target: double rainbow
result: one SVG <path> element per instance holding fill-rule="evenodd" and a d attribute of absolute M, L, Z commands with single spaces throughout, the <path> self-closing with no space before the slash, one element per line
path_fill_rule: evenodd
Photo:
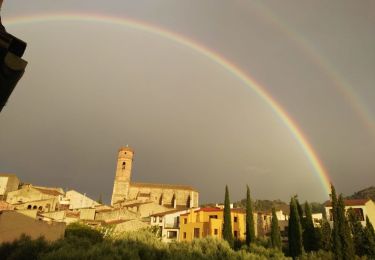
<path fill-rule="evenodd" d="M 43 14 L 28 16 L 9 18 L 3 22 L 7 25 L 17 25 L 33 23 L 40 23 L 62 21 L 73 21 L 101 23 L 119 26 L 125 26 L 132 29 L 154 34 L 169 40 L 193 50 L 226 69 L 230 73 L 252 89 L 276 114 L 286 126 L 299 144 L 311 164 L 323 187 L 327 195 L 330 193 L 330 179 L 328 174 L 309 141 L 298 126 L 282 107 L 278 103 L 255 79 L 245 73 L 238 67 L 218 53 L 195 41 L 184 36 L 150 24 L 132 19 L 127 18 L 107 16 L 99 14 L 75 14 L 58 13 L 54 14 Z"/>

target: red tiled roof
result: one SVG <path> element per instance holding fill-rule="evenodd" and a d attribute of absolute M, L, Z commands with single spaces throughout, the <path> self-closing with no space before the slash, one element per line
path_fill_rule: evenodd
<path fill-rule="evenodd" d="M 345 207 L 346 206 L 361 206 L 366 204 L 370 199 L 351 199 L 349 200 L 344 200 Z M 325 206 L 332 206 L 332 202 L 331 201 L 327 201 L 325 204 Z"/>

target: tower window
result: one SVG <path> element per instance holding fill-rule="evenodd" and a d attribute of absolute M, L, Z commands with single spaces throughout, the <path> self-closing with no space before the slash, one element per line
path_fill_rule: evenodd
<path fill-rule="evenodd" d="M 126 169 L 125 168 L 126 163 L 124 161 L 122 164 L 122 170 Z"/>

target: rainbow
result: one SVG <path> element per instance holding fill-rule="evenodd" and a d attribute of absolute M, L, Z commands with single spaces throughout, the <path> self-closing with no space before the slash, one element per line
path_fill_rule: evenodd
<path fill-rule="evenodd" d="M 253 5 L 258 11 L 254 14 L 261 14 L 266 21 L 271 24 L 273 28 L 276 28 L 287 36 L 287 38 L 295 42 L 296 46 L 320 69 L 331 82 L 333 87 L 339 92 L 350 106 L 362 123 L 372 137 L 375 138 L 375 121 L 369 109 L 365 105 L 361 97 L 357 94 L 352 86 L 347 82 L 343 78 L 325 56 L 321 55 L 319 51 L 302 35 L 291 29 L 286 22 L 278 18 L 276 14 L 261 1 L 254 1 Z"/>
<path fill-rule="evenodd" d="M 197 42 L 176 33 L 167 30 L 163 28 L 140 21 L 128 18 L 116 17 L 90 13 L 90 14 L 57 13 L 55 14 L 39 14 L 30 16 L 14 17 L 8 19 L 3 22 L 6 26 L 32 23 L 53 22 L 60 21 L 64 22 L 69 21 L 92 22 L 97 22 L 119 26 L 125 26 L 132 29 L 154 34 L 191 49 L 204 56 L 224 68 L 250 88 L 272 109 L 289 130 L 292 134 L 294 138 L 300 146 L 311 164 L 321 183 L 327 195 L 330 193 L 330 179 L 328 174 L 309 141 L 298 126 L 282 107 L 278 103 L 255 79 L 244 73 L 241 69 L 221 55 Z"/>

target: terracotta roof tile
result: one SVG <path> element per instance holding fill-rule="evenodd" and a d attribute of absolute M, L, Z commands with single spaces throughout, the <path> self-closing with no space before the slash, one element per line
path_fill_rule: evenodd
<path fill-rule="evenodd" d="M 346 206 L 361 206 L 366 204 L 370 199 L 351 199 L 349 200 L 344 200 L 345 207 Z M 332 206 L 332 202 L 331 201 L 327 201 L 325 204 L 325 206 Z"/>

